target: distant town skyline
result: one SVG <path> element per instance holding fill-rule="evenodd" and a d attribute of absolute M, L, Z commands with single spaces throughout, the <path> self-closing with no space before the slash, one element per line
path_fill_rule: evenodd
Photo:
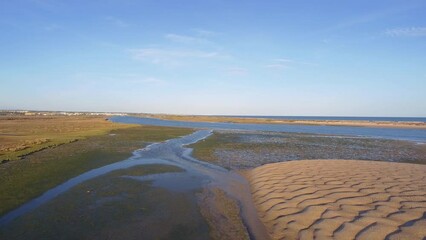
<path fill-rule="evenodd" d="M 229 1 L 221 0 L 193 1 L 133 0 L 89 1 L 17 0 L 0 2 L 0 109 L 71 111 L 161 113 L 178 114 L 308 116 L 372 116 L 395 117 L 426 117 L 426 1 L 395 1 L 359 1 Z"/>

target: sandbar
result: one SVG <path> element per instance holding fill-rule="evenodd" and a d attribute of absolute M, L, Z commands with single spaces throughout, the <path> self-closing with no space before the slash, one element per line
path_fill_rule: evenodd
<path fill-rule="evenodd" d="M 244 173 L 251 183 L 253 197 L 259 216 L 273 239 L 423 239 L 426 235 L 426 165 L 356 160 L 300 160 L 281 163 L 266 164 Z"/>

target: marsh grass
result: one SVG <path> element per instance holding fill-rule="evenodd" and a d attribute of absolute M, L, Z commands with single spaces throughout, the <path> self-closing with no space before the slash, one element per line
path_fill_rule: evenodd
<path fill-rule="evenodd" d="M 214 131 L 214 134 L 205 139 L 193 144 L 187 146 L 193 149 L 192 155 L 198 159 L 199 159 L 217 164 L 219 163 L 217 156 L 215 155 L 215 151 L 219 149 L 229 149 L 243 148 L 245 144 L 238 143 L 238 135 L 228 134 L 221 134 Z"/>
<path fill-rule="evenodd" d="M 59 146 L 68 143 L 80 140 L 92 136 L 101 135 L 115 129 L 125 129 L 133 126 L 129 124 L 117 124 L 106 120 L 105 116 L 24 116 L 16 116 L 12 117 L 4 116 L 0 116 L 0 162 L 18 160 L 25 156 L 38 151 Z"/>
<path fill-rule="evenodd" d="M 84 182 L 30 213 L 15 220 L 5 229 L 0 229 L 0 239 L 7 239 L 207 239 L 209 233 L 207 224 L 199 212 L 194 192 L 173 192 L 161 188 L 151 187 L 151 181 L 143 182 L 123 177 L 124 176 L 134 175 L 138 176 L 171 172 L 180 172 L 184 170 L 174 166 L 154 164 L 134 167 L 127 169 L 117 170 L 106 175 Z"/>
<path fill-rule="evenodd" d="M 116 129 L 101 135 L 97 135 L 66 144 L 33 153 L 18 161 L 12 161 L 0 165 L 0 215 L 1 215 L 38 196 L 47 190 L 73 177 L 92 169 L 123 160 L 131 156 L 133 151 L 137 149 L 142 148 L 152 142 L 157 142 L 189 134 L 193 130 L 187 129 L 146 126 L 127 126 L 126 128 Z"/>

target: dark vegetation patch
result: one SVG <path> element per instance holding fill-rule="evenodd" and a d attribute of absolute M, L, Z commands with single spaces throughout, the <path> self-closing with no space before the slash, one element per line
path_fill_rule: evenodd
<path fill-rule="evenodd" d="M 426 164 L 426 144 L 417 144 L 413 142 L 394 140 L 368 138 L 348 137 L 343 137 L 290 133 L 260 133 L 216 131 L 213 136 L 190 146 L 194 148 L 193 154 L 196 158 L 217 164 L 230 169 L 242 169 L 256 167 L 267 163 L 280 162 L 292 160 L 311 159 L 348 159 L 371 160 Z"/>
<path fill-rule="evenodd" d="M 135 127 L 113 130 L 106 134 L 94 136 L 83 139 L 56 147 L 33 153 L 18 161 L 11 161 L 0 165 L 0 215 L 1 215 L 38 196 L 47 190 L 73 177 L 92 169 L 123 160 L 131 156 L 133 151 L 143 147 L 152 142 L 158 142 L 177 137 L 189 134 L 193 130 L 187 129 L 146 126 L 135 126 Z"/>
<path fill-rule="evenodd" d="M 141 166 L 115 171 L 101 177 L 87 181 L 75 187 L 46 204 L 28 214 L 16 219 L 4 229 L 0 229 L 0 239 L 209 239 L 209 233 L 208 226 L 199 211 L 197 203 L 196 192 L 175 192 L 160 188 L 152 187 L 149 181 L 142 182 L 123 177 L 123 176 L 134 175 L 138 176 L 171 172 L 179 172 L 184 170 L 174 166 L 154 164 Z"/>

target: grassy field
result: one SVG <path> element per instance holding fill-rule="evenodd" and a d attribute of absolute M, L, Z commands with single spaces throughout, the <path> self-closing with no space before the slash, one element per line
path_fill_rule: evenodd
<path fill-rule="evenodd" d="M 86 132 L 83 132 L 81 125 L 76 122 L 73 128 L 68 128 L 67 137 L 58 135 L 56 142 L 66 142 L 65 139 L 79 138 L 80 140 L 35 152 L 26 156 L 20 160 L 8 162 L 0 165 L 0 216 L 29 200 L 39 195 L 45 191 L 61 183 L 68 179 L 91 169 L 128 158 L 132 153 L 132 151 L 143 147 L 152 142 L 158 142 L 192 133 L 192 129 L 185 129 L 147 126 L 125 125 L 121 126 L 117 124 L 110 123 L 104 120 L 98 120 L 90 119 L 91 125 L 85 125 Z M 37 121 L 33 127 L 35 129 L 40 128 L 41 123 Z M 25 129 L 32 129 L 29 122 L 25 122 Z M 97 127 L 96 123 L 105 123 L 104 127 Z M 20 130 L 19 125 L 9 124 Z M 48 129 L 56 129 L 46 126 L 44 126 Z M 94 134 L 90 137 L 88 132 Z M 57 135 L 52 134 L 52 139 Z M 70 121 L 63 119 L 65 123 Z M 93 125 L 95 129 L 88 127 Z M 10 129 L 9 133 L 14 133 Z"/>
<path fill-rule="evenodd" d="M 4 161 L 21 159 L 21 157 L 43 149 L 58 146 L 62 144 L 79 140 L 91 136 L 104 134 L 114 129 L 120 129 L 132 127 L 132 125 L 120 124 L 109 122 L 102 116 L 0 116 L 0 162 Z"/>

